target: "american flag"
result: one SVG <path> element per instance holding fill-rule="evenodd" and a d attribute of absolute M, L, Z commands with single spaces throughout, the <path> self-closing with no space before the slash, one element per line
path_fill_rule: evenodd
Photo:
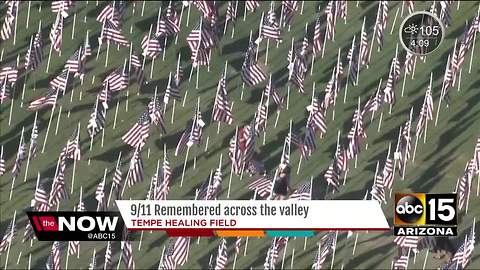
<path fill-rule="evenodd" d="M 312 48 L 314 56 L 315 56 L 319 55 L 322 51 L 323 45 L 323 39 L 321 35 L 321 24 L 320 17 L 319 14 L 315 22 L 314 33 L 312 43 Z"/>
<path fill-rule="evenodd" d="M 251 12 L 253 12 L 257 9 L 256 8 L 260 6 L 260 1 L 256 0 L 247 0 L 246 2 L 245 0 L 245 5 L 247 10 Z"/>
<path fill-rule="evenodd" d="M 149 136 L 149 132 L 151 121 L 152 120 L 149 115 L 149 111 L 147 108 L 142 114 L 138 120 L 128 132 L 122 137 L 122 141 L 127 144 L 135 148 L 139 147 L 141 148 L 145 144 L 147 139 Z"/>
<path fill-rule="evenodd" d="M 108 241 L 106 249 L 104 259 L 105 257 L 104 268 L 105 269 L 111 269 L 113 265 L 113 257 L 112 246 L 110 241 Z"/>
<path fill-rule="evenodd" d="M 217 8 L 214 2 L 202 0 L 196 0 L 198 1 L 193 1 L 193 3 L 202 14 L 205 19 L 212 22 L 212 26 L 216 21 L 218 16 L 217 13 Z"/>
<path fill-rule="evenodd" d="M 88 132 L 91 138 L 93 137 L 105 128 L 106 120 L 106 107 L 100 104 L 100 101 L 98 96 L 94 107 L 89 119 L 87 127 Z"/>
<path fill-rule="evenodd" d="M 233 24 L 234 24 L 236 20 L 237 14 L 238 1 L 228 1 L 228 4 L 226 12 L 225 24 L 227 25 L 231 22 Z"/>
<path fill-rule="evenodd" d="M 307 106 L 307 111 L 309 112 L 309 116 L 307 120 L 307 127 L 312 129 L 314 132 L 319 131 L 322 138 L 325 133 L 326 133 L 327 129 L 326 121 L 325 116 L 325 111 L 321 106 L 318 100 L 319 99 L 313 98 L 311 105 Z"/>
<path fill-rule="evenodd" d="M 242 65 L 241 76 L 243 81 L 249 86 L 254 86 L 260 83 L 266 79 L 266 74 L 264 70 L 264 67 L 257 63 L 255 59 L 255 51 L 257 46 L 254 42 L 250 42 L 249 46 L 245 54 L 244 61 Z"/>
<path fill-rule="evenodd" d="M 55 241 L 52 246 L 51 252 L 48 258 L 47 257 L 46 268 L 48 270 L 59 270 L 61 267 L 61 252 L 63 248 L 63 246 L 61 242 L 57 241 Z"/>
<path fill-rule="evenodd" d="M 400 270 L 406 270 L 408 266 L 408 264 L 409 256 L 406 254 L 402 254 L 401 256 L 396 259 L 393 263 L 393 269 Z"/>
<path fill-rule="evenodd" d="M 0 176 L 4 175 L 6 171 L 5 158 L 4 160 L 3 153 L 3 145 L 1 146 L 0 159 Z"/>
<path fill-rule="evenodd" d="M 167 8 L 164 17 L 163 15 L 157 23 L 157 26 L 156 33 L 163 35 L 168 36 L 176 34 L 180 32 L 180 19 L 174 7 L 173 7 L 171 3 L 170 3 Z"/>
<path fill-rule="evenodd" d="M 191 127 L 188 127 L 182 134 L 177 144 L 175 151 L 175 156 L 177 156 L 184 152 L 187 148 L 187 144 L 189 141 L 189 139 L 191 131 Z"/>
<path fill-rule="evenodd" d="M 475 147 L 473 160 L 477 173 L 480 173 L 480 137 L 477 139 Z"/>
<path fill-rule="evenodd" d="M 133 155 L 130 161 L 129 168 L 127 175 L 127 179 L 126 179 L 128 187 L 131 187 L 137 183 L 142 182 L 143 182 L 144 178 L 144 168 L 143 161 L 141 157 L 140 148 L 137 148 L 133 154 Z"/>
<path fill-rule="evenodd" d="M 231 162 L 231 169 L 236 175 L 240 174 L 243 169 L 244 169 L 245 165 L 243 162 L 243 154 L 240 147 L 241 135 L 238 131 L 240 130 L 237 127 L 235 135 L 230 139 L 229 146 L 229 155 Z"/>
<path fill-rule="evenodd" d="M 374 182 L 371 189 L 370 193 L 372 197 L 372 199 L 377 201 L 381 204 L 384 203 L 386 204 L 385 188 L 385 184 L 381 175 L 376 175 L 375 179 L 374 177 Z"/>
<path fill-rule="evenodd" d="M 33 41 L 30 45 L 28 50 L 25 56 L 25 69 L 28 70 L 35 70 L 40 64 L 42 62 L 43 56 L 42 57 L 43 43 L 41 34 L 41 30 L 34 36 Z"/>
<path fill-rule="evenodd" d="M 228 259 L 228 252 L 226 240 L 225 238 L 222 238 L 221 242 L 218 248 L 218 251 L 215 264 L 215 270 L 220 270 L 225 269 Z"/>
<path fill-rule="evenodd" d="M 458 209 L 461 210 L 466 205 L 471 189 L 473 178 L 473 172 L 468 168 L 470 163 L 474 163 L 472 159 L 467 165 L 464 173 L 462 177 L 457 183 L 456 190 L 458 198 Z"/>
<path fill-rule="evenodd" d="M 3 83 L 8 83 L 13 86 L 16 82 L 18 78 L 18 70 L 15 68 L 11 66 L 7 66 L 0 69 L 0 81 L 5 82 Z"/>
<path fill-rule="evenodd" d="M 66 62 L 64 66 L 64 70 L 65 69 L 70 73 L 78 74 L 81 72 L 83 63 L 81 56 L 83 54 L 83 50 L 82 47 L 79 47 L 74 53 Z"/>
<path fill-rule="evenodd" d="M 52 89 L 57 89 L 59 92 L 60 90 L 64 93 L 66 90 L 66 89 L 68 82 L 69 77 L 69 73 L 67 69 L 64 69 L 62 72 L 49 82 L 49 87 Z"/>
<path fill-rule="evenodd" d="M 199 107 L 197 107 L 197 110 L 194 116 L 191 129 L 190 128 L 190 133 L 188 139 L 187 146 L 189 147 L 193 145 L 194 144 L 199 144 L 201 141 L 203 127 L 205 126 L 205 122 L 202 119 L 202 115 Z"/>
<path fill-rule="evenodd" d="M 397 158 L 399 161 L 399 168 L 398 168 L 401 176 L 403 177 L 403 168 L 404 168 L 407 161 L 410 157 L 411 145 L 411 136 L 410 132 L 411 128 L 411 120 L 407 120 L 402 126 L 401 131 L 400 141 L 397 146 L 398 146 L 396 151 L 397 153 Z"/>
<path fill-rule="evenodd" d="M 255 148 L 257 132 L 256 127 L 254 122 L 252 121 L 250 125 L 246 126 L 240 131 L 239 131 L 241 136 L 240 139 L 240 144 L 241 148 L 243 151 L 243 164 L 248 164 L 252 159 L 255 152 Z M 242 142 L 243 139 L 243 144 Z"/>
<path fill-rule="evenodd" d="M 274 269 L 276 260 L 279 256 L 281 249 L 285 246 L 288 241 L 288 237 L 275 237 L 272 241 L 271 245 L 267 251 L 267 253 L 264 265 L 264 269 Z"/>
<path fill-rule="evenodd" d="M 404 65 L 405 69 L 405 73 L 408 74 L 412 74 L 414 70 L 415 66 L 416 56 L 413 54 L 409 52 L 407 52 L 405 59 Z"/>
<path fill-rule="evenodd" d="M 348 168 L 348 157 L 347 150 L 342 147 L 339 145 L 338 144 L 336 150 L 334 159 L 335 166 L 339 172 L 346 172 Z"/>
<path fill-rule="evenodd" d="M 338 16 L 343 19 L 346 20 L 347 16 L 347 1 L 345 0 L 341 0 L 336 2 L 337 7 L 336 7 L 338 11 L 337 12 L 337 16 Z"/>
<path fill-rule="evenodd" d="M 33 202 L 34 200 L 33 206 L 36 211 L 47 211 L 50 209 L 48 199 L 49 199 L 47 191 L 45 189 L 44 185 L 41 183 L 39 183 L 35 190 L 34 197 Z"/>
<path fill-rule="evenodd" d="M 423 133 L 424 132 L 427 121 L 432 120 L 433 118 L 433 101 L 430 86 L 425 95 L 424 102 L 421 109 L 416 129 L 416 136 L 420 137 Z"/>
<path fill-rule="evenodd" d="M 237 237 L 236 239 L 234 249 L 235 247 L 235 252 L 238 254 L 240 252 L 240 248 L 242 244 L 242 239 L 241 237 Z"/>
<path fill-rule="evenodd" d="M 166 37 L 164 35 L 156 34 L 152 34 L 148 33 L 150 34 L 144 36 L 141 43 L 142 53 L 142 55 L 146 57 L 155 58 L 161 54 L 165 48 L 164 47 L 164 42 Z"/>
<path fill-rule="evenodd" d="M 274 83 L 269 83 L 265 88 L 263 94 L 263 98 L 265 99 L 269 99 L 267 98 L 272 97 L 273 100 L 277 107 L 277 110 L 282 110 L 284 107 L 285 100 L 286 98 L 285 96 L 281 96 L 278 89 L 272 84 Z"/>
<path fill-rule="evenodd" d="M 175 78 L 172 82 L 172 76 L 170 73 L 169 78 L 169 83 L 167 86 L 163 99 L 164 104 L 168 104 L 170 97 L 175 98 L 173 99 L 179 100 L 181 99 L 180 90 Z"/>
<path fill-rule="evenodd" d="M 265 198 L 270 195 L 273 183 L 273 177 L 269 175 L 265 175 L 253 181 L 248 185 L 248 189 L 255 191 L 258 197 Z"/>
<path fill-rule="evenodd" d="M 329 254 L 333 252 L 335 250 L 336 246 L 336 233 L 334 232 L 329 232 L 323 236 L 322 237 L 320 241 L 318 250 L 314 258 L 314 262 L 312 266 L 312 269 L 321 269 L 323 264 L 326 260 Z"/>
<path fill-rule="evenodd" d="M 113 23 L 115 25 L 119 27 L 120 27 L 121 23 L 123 8 L 123 3 L 113 2 L 115 3 L 109 4 L 103 8 L 99 15 L 97 16 L 96 20 L 101 23 L 105 23 L 109 21 Z"/>
<path fill-rule="evenodd" d="M 52 183 L 49 199 L 49 203 L 50 207 L 51 208 L 58 205 L 61 201 L 61 200 L 68 199 L 69 195 L 66 190 L 65 185 L 65 171 L 66 167 L 65 160 L 66 159 L 60 158 L 57 164 L 57 171 L 55 175 L 54 179 Z"/>
<path fill-rule="evenodd" d="M 165 134 L 167 133 L 164 118 L 162 107 L 158 97 L 152 97 L 152 98 L 147 107 L 149 115 L 150 118 L 152 123 L 159 127 L 162 133 Z"/>
<path fill-rule="evenodd" d="M 51 11 L 56 14 L 61 13 L 61 14 L 64 18 L 68 17 L 68 13 L 67 12 L 71 7 L 75 6 L 75 2 L 73 1 L 52 1 L 51 4 Z"/>
<path fill-rule="evenodd" d="M 17 231 L 16 226 L 14 223 L 14 219 L 12 219 L 12 220 L 9 224 L 1 240 L 0 241 L 0 254 L 5 251 L 7 250 L 9 243 L 11 243 L 14 239 L 16 236 Z"/>
<path fill-rule="evenodd" d="M 310 182 L 303 184 L 303 185 L 292 193 L 289 197 L 289 199 L 298 200 L 311 200 L 312 196 L 312 187 L 311 182 Z"/>
<path fill-rule="evenodd" d="M 268 115 L 267 111 L 268 109 L 268 105 L 266 101 L 261 100 L 257 107 L 257 109 L 254 120 L 255 122 L 255 128 L 257 131 L 258 132 L 264 131 L 266 128 L 267 121 Z"/>
<path fill-rule="evenodd" d="M 208 181 L 204 182 L 202 185 L 198 190 L 196 197 L 197 200 L 213 200 L 217 198 L 217 196 L 221 189 L 222 179 L 222 174 L 220 170 L 221 169 L 217 169 L 214 174 L 213 179 L 209 178 Z"/>
<path fill-rule="evenodd" d="M 416 1 L 410 0 L 406 0 L 405 3 L 407 7 L 409 14 L 410 14 L 414 12 L 414 2 Z"/>
<path fill-rule="evenodd" d="M 171 170 L 167 159 L 165 155 L 163 166 L 161 169 L 157 170 L 156 174 L 153 177 L 152 181 L 155 182 L 153 195 L 153 199 L 156 200 L 166 200 L 170 187 L 169 188 L 171 177 Z"/>
<path fill-rule="evenodd" d="M 325 11 L 327 23 L 325 31 L 326 39 L 331 40 L 333 40 L 335 29 L 337 13 L 337 6 L 334 1 L 329 1 L 325 9 Z"/>
<path fill-rule="evenodd" d="M 226 87 L 226 79 L 223 75 L 218 82 L 217 91 L 213 108 L 213 121 L 220 122 L 224 122 L 232 125 L 233 119 L 232 113 L 231 111 L 228 97 Z"/>
<path fill-rule="evenodd" d="M 358 84 L 358 76 L 357 76 L 359 69 L 359 47 L 354 44 L 355 37 L 354 35 L 354 39 L 352 42 L 352 46 L 349 50 L 347 56 L 347 58 L 349 62 L 349 79 L 350 83 L 354 86 Z"/>
<path fill-rule="evenodd" d="M 105 181 L 106 180 L 102 179 L 97 186 L 95 193 L 95 199 L 96 199 L 98 203 L 97 206 L 97 211 L 106 211 L 106 203 L 105 198 L 106 200 L 105 189 Z"/>
<path fill-rule="evenodd" d="M 15 178 L 19 175 L 23 161 L 27 158 L 27 148 L 24 137 L 23 138 L 23 133 L 21 134 L 17 155 L 13 166 L 12 171 L 13 178 Z"/>
<path fill-rule="evenodd" d="M 304 82 L 308 68 L 307 59 L 306 60 L 306 55 L 300 54 L 302 53 L 298 50 L 294 50 L 291 60 L 287 68 L 288 68 L 289 72 L 289 81 L 290 81 L 299 88 L 300 93 L 304 93 Z"/>
<path fill-rule="evenodd" d="M 97 95 L 98 100 L 102 102 L 101 104 L 104 108 L 108 109 L 108 103 L 110 100 L 112 96 L 112 92 L 110 89 L 109 81 L 107 81 L 105 85 L 104 84 L 102 89 Z"/>
<path fill-rule="evenodd" d="M 315 137 L 315 131 L 312 127 L 308 127 L 308 125 L 305 131 L 305 135 L 303 141 L 303 146 L 302 157 L 305 159 L 312 155 L 316 148 Z"/>
<path fill-rule="evenodd" d="M 83 50 L 83 54 L 81 56 L 81 60 L 84 61 L 85 61 L 88 56 L 92 55 L 92 49 L 89 42 L 89 39 L 88 34 L 85 39 Z"/>
<path fill-rule="evenodd" d="M 327 170 L 325 172 L 324 177 L 329 186 L 332 186 L 337 192 L 339 189 L 340 184 L 339 182 L 339 178 L 340 176 L 338 171 L 333 162 L 329 165 L 329 166 Z"/>
<path fill-rule="evenodd" d="M 178 237 L 174 238 L 170 238 L 168 245 L 165 252 L 164 257 L 162 264 L 163 269 L 175 269 L 177 265 L 183 265 L 186 261 L 189 248 L 190 244 L 190 237 Z"/>
<path fill-rule="evenodd" d="M 265 38 L 274 40 L 278 41 L 281 40 L 281 36 L 279 24 L 276 17 L 275 10 L 273 9 L 273 5 L 272 5 L 266 16 L 263 17 L 263 23 L 261 26 L 260 30 L 260 34 L 261 38 Z"/>
<path fill-rule="evenodd" d="M 282 3 L 283 16 L 282 21 L 283 26 L 287 25 L 291 25 L 295 14 L 298 10 L 298 1 L 283 0 Z"/>
<path fill-rule="evenodd" d="M 130 63 L 132 70 L 131 69 L 130 73 L 134 72 L 133 73 L 139 85 L 141 86 L 144 84 L 145 80 L 144 70 L 142 65 L 142 61 L 139 55 L 132 53 L 132 54 L 130 57 Z"/>
<path fill-rule="evenodd" d="M 52 46 L 53 49 L 58 52 L 60 51 L 62 45 L 63 25 L 63 18 L 60 13 L 58 13 L 49 35 Z"/>
<path fill-rule="evenodd" d="M 103 26 L 102 29 L 101 36 L 99 39 L 99 43 L 101 44 L 103 40 L 107 41 L 111 41 L 120 45 L 125 46 L 129 46 L 129 42 L 128 40 L 123 34 L 120 27 L 115 25 L 115 24 L 110 21 L 106 21 Z"/>
<path fill-rule="evenodd" d="M 129 79 L 127 73 L 124 68 L 118 68 L 110 73 L 104 80 L 103 83 L 104 87 L 108 82 L 111 91 L 116 92 L 120 91 L 127 88 L 129 83 Z"/>
<path fill-rule="evenodd" d="M 122 176 L 121 165 L 119 161 L 116 167 L 113 178 L 113 184 L 112 182 L 113 188 L 113 190 L 117 199 L 120 199 L 121 195 L 121 190 L 123 186 L 122 179 L 123 178 Z"/>
<path fill-rule="evenodd" d="M 393 169 L 394 165 L 394 160 L 390 158 L 387 158 L 385 162 L 384 168 L 382 172 L 382 174 L 384 186 L 390 189 L 392 188 L 394 180 L 394 173 Z"/>
<path fill-rule="evenodd" d="M 384 93 L 384 101 L 389 104 L 394 104 L 395 102 L 395 87 L 400 75 L 400 65 L 398 60 L 395 56 L 395 58 L 393 58 L 391 64 L 389 74 L 386 85 L 383 91 Z"/>
<path fill-rule="evenodd" d="M 380 51 L 383 47 L 384 39 L 384 33 L 387 25 L 388 15 L 388 9 L 389 9 L 388 5 L 388 1 L 380 1 L 377 13 L 377 16 L 375 24 L 376 24 L 376 32 L 373 34 L 376 34 L 376 38 Z"/>
<path fill-rule="evenodd" d="M 419 238 L 418 236 L 397 236 L 393 241 L 398 247 L 403 248 L 411 248 L 412 250 L 416 250 L 418 246 Z"/>
<path fill-rule="evenodd" d="M 80 160 L 81 156 L 80 147 L 80 131 L 78 127 L 74 130 L 74 131 L 71 136 L 68 140 L 66 145 L 63 149 L 62 152 L 62 156 L 66 158 L 77 160 Z"/>
<path fill-rule="evenodd" d="M 1 40 L 7 40 L 11 37 L 14 24 L 18 12 L 18 8 L 20 3 L 20 1 L 6 1 L 5 3 L 7 6 L 7 10 L 2 27 L 0 32 L 0 36 Z"/>
<path fill-rule="evenodd" d="M 11 98 L 11 95 L 13 91 L 12 86 L 7 83 L 7 79 L 6 76 L 3 82 L 0 86 L 0 101 L 6 100 Z"/>
<path fill-rule="evenodd" d="M 365 27 L 365 23 L 363 23 L 362 29 L 360 37 L 360 49 L 359 47 L 360 59 L 361 65 L 368 65 L 369 61 L 369 47 L 367 33 Z"/>
<path fill-rule="evenodd" d="M 135 265 L 133 257 L 133 252 L 132 243 L 128 240 L 124 240 L 126 241 L 121 241 L 122 253 L 122 261 L 124 262 L 127 269 L 135 269 Z"/>

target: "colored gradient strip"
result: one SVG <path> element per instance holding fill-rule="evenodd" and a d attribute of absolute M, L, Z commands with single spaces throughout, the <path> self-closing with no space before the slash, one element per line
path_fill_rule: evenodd
<path fill-rule="evenodd" d="M 314 236 L 314 231 L 310 230 L 267 230 L 266 232 L 267 236 L 272 237 L 309 237 Z"/>
<path fill-rule="evenodd" d="M 263 237 L 265 236 L 265 232 L 262 230 L 216 230 L 216 235 L 219 237 Z"/>
<path fill-rule="evenodd" d="M 171 237 L 182 237 L 180 236 L 189 237 L 214 237 L 215 235 L 214 230 L 208 229 L 167 229 L 166 231 L 168 236 Z"/>

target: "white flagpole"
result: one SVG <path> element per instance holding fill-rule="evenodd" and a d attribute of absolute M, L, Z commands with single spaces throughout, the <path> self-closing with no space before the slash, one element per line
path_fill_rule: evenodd
<path fill-rule="evenodd" d="M 115 166 L 115 171 L 116 171 L 118 167 L 119 169 L 121 157 L 122 156 L 122 152 L 120 151 L 117 159 L 116 168 Z M 110 202 L 114 184 L 112 183 L 110 190 L 109 195 L 107 202 L 107 207 L 108 207 Z"/>
<path fill-rule="evenodd" d="M 435 127 L 437 126 L 440 112 L 441 104 L 445 94 L 443 90 L 445 82 L 445 77 L 446 73 L 445 73 L 442 85 L 442 89 L 438 105 L 437 110 L 435 121 Z M 449 68 L 451 59 L 449 54 L 447 61 L 446 68 L 447 69 Z"/>
<path fill-rule="evenodd" d="M 349 61 L 349 67 L 347 72 L 347 76 L 346 80 L 345 89 L 344 95 L 343 104 L 345 104 L 348 92 L 349 79 L 350 75 L 351 66 L 353 63 L 353 58 L 354 56 L 353 51 L 355 46 L 355 42 L 356 36 L 355 34 L 352 41 L 351 50 L 352 53 L 351 57 L 352 57 Z"/>
<path fill-rule="evenodd" d="M 394 19 L 392 25 L 390 33 L 391 36 L 393 32 L 393 30 L 394 30 L 397 17 L 398 16 L 399 8 L 397 7 Z"/>
<path fill-rule="evenodd" d="M 53 116 L 56 105 L 57 98 L 58 96 L 58 92 L 57 95 L 55 99 L 55 102 L 52 108 L 50 117 L 49 122 L 47 126 L 47 129 L 45 135 L 44 143 L 42 149 L 42 153 L 44 153 L 49 131 Z"/>
<path fill-rule="evenodd" d="M 53 46 L 53 44 L 51 44 L 48 57 L 47 61 L 47 65 L 45 73 L 48 73 L 49 71 L 49 69 L 51 57 Z"/>
<path fill-rule="evenodd" d="M 57 135 L 60 121 L 61 116 L 62 112 L 62 105 L 60 105 L 58 114 L 56 126 L 55 131 L 55 135 Z"/>
<path fill-rule="evenodd" d="M 76 13 L 75 13 L 73 18 L 72 31 L 71 39 L 73 40 L 74 39 L 75 29 L 76 15 Z"/>
<path fill-rule="evenodd" d="M 17 27 L 18 19 L 18 15 L 20 2 L 17 2 L 17 5 L 15 19 L 15 26 L 14 30 L 13 45 L 17 44 L 16 43 Z"/>
<path fill-rule="evenodd" d="M 13 223 L 12 225 L 10 234 L 12 235 L 11 239 L 8 242 L 7 252 L 5 261 L 5 265 L 4 269 L 7 269 L 8 261 L 11 245 L 12 242 L 14 237 L 13 236 L 15 224 L 16 215 L 16 211 L 15 209 L 12 223 Z"/>
<path fill-rule="evenodd" d="M 29 1 L 28 4 L 27 16 L 26 23 L 26 29 L 28 29 L 29 25 L 30 10 L 31 6 L 31 1 Z"/>
<path fill-rule="evenodd" d="M 73 163 L 72 181 L 71 188 L 71 194 L 73 194 L 74 188 L 75 176 L 77 160 L 78 159 L 74 158 Z M 78 122 L 77 138 L 79 138 L 80 129 L 81 125 L 81 122 Z"/>

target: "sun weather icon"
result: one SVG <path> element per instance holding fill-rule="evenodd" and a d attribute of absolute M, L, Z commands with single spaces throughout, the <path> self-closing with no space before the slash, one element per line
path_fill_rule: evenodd
<path fill-rule="evenodd" d="M 411 34 L 413 35 L 417 33 L 419 28 L 418 27 L 416 24 L 411 24 L 406 27 L 405 27 L 403 31 L 407 34 Z"/>

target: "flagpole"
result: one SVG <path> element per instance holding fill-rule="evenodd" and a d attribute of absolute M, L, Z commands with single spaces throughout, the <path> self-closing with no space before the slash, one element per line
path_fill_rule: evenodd
<path fill-rule="evenodd" d="M 235 4 L 235 20 L 236 20 L 238 8 L 238 3 L 239 1 L 237 0 Z M 235 24 L 233 24 L 231 34 L 231 39 L 235 38 L 234 37 L 235 29 Z"/>
<path fill-rule="evenodd" d="M 255 61 L 258 61 L 258 56 L 259 46 L 262 39 L 262 29 L 264 17 L 264 12 L 262 12 L 261 20 L 259 26 L 258 31 L 258 35 L 257 39 L 261 40 L 260 41 L 258 44 L 257 49 L 256 47 L 256 52 Z M 268 38 L 267 39 L 268 41 Z"/>
<path fill-rule="evenodd" d="M 16 156 L 15 163 L 16 163 L 20 152 L 21 150 L 22 145 L 24 142 L 24 127 L 22 127 L 22 129 L 19 144 L 17 154 L 17 158 Z M 17 175 L 14 175 L 12 182 L 11 188 L 10 190 L 9 201 L 11 200 L 14 186 Z M 21 169 L 20 165 L 19 167 L 19 172 L 16 174 L 19 174 Z M 3 147 L 2 145 L 2 149 L 3 151 Z"/>
<path fill-rule="evenodd" d="M 57 121 L 55 131 L 55 135 L 57 135 L 58 131 L 58 129 L 59 125 L 62 112 L 62 105 L 60 105 L 58 113 Z"/>
<path fill-rule="evenodd" d="M 450 63 L 451 59 L 449 54 L 448 56 L 447 62 L 446 66 L 446 72 L 445 72 L 442 84 L 442 89 L 438 105 L 437 110 L 435 121 L 435 127 L 436 127 L 438 122 L 440 111 L 442 101 L 445 95 L 446 94 L 444 90 L 445 80 L 448 71 L 447 70 L 448 69 L 450 69 Z M 454 76 L 453 74 L 452 76 Z"/>
<path fill-rule="evenodd" d="M 354 53 L 355 41 L 356 35 L 354 35 L 352 42 L 351 50 L 352 56 L 351 54 L 351 58 L 349 61 L 349 66 L 347 74 L 345 89 L 343 103 L 344 105 L 346 102 L 346 100 L 348 92 L 349 79 L 350 75 L 351 66 L 353 62 Z"/>
<path fill-rule="evenodd" d="M 287 239 L 283 252 L 282 259 L 281 268 L 279 268 L 283 270 L 284 268 L 284 263 L 285 259 L 288 246 L 288 241 Z"/>
<path fill-rule="evenodd" d="M 394 19 L 392 25 L 390 33 L 391 36 L 393 32 L 393 30 L 394 30 L 397 17 L 398 16 L 399 8 L 397 7 Z M 403 6 L 403 1 L 402 4 Z"/>
<path fill-rule="evenodd" d="M 74 188 L 75 176 L 77 160 L 78 159 L 74 158 L 73 163 L 72 181 L 71 188 L 71 194 L 73 194 Z M 81 123 L 82 122 L 78 122 L 77 137 L 78 138 L 79 138 Z"/>
<path fill-rule="evenodd" d="M 292 255 L 290 256 L 292 256 L 291 260 L 290 269 L 295 269 L 293 267 L 295 252 L 295 247 L 293 247 L 292 251 Z"/>
<path fill-rule="evenodd" d="M 229 179 L 229 181 L 227 193 L 227 198 L 230 198 L 231 183 L 232 179 L 233 173 L 234 162 L 232 162 L 231 167 Z M 235 129 L 235 150 L 239 142 L 238 141 L 238 124 Z M 234 154 L 234 158 L 236 161 L 236 157 Z"/>
<path fill-rule="evenodd" d="M 47 61 L 47 65 L 45 73 L 48 73 L 49 71 L 49 69 L 51 57 L 53 46 L 53 44 L 51 44 L 49 51 L 48 59 Z"/>
<path fill-rule="evenodd" d="M 111 198 L 113 190 L 114 184 L 113 182 L 110 189 L 109 196 L 107 202 L 107 208 L 108 208 Z M 121 156 L 122 156 L 122 152 L 120 151 L 118 156 L 116 166 L 115 171 L 119 168 L 120 164 Z"/>
<path fill-rule="evenodd" d="M 268 120 L 269 106 L 269 101 L 271 93 L 272 89 L 273 91 L 272 82 L 272 75 L 270 72 L 269 79 L 269 91 L 266 102 L 266 114 L 265 125 L 263 141 L 263 145 L 265 145 L 266 141 L 267 131 Z M 263 93 L 262 95 L 262 100 L 263 98 Z"/>
<path fill-rule="evenodd" d="M 105 69 L 108 65 L 109 52 L 110 44 L 110 40 L 107 40 L 107 48 L 106 52 L 105 65 Z"/>
<path fill-rule="evenodd" d="M 403 161 L 404 164 L 403 167 L 402 179 L 406 178 L 405 177 L 406 167 L 407 160 L 406 153 L 407 155 L 406 151 L 409 149 L 407 149 L 406 148 L 405 153 Z M 413 106 L 410 111 L 410 116 L 409 118 L 410 126 L 411 128 L 411 124 L 413 113 Z M 409 135 L 408 134 L 408 139 L 410 139 L 410 129 L 409 127 L 408 133 Z"/>
<path fill-rule="evenodd" d="M 377 29 L 377 25 L 379 17 L 381 2 L 379 2 L 378 6 L 376 19 L 372 35 L 372 41 L 370 45 L 371 45 L 369 49 L 368 62 L 370 63 L 372 51 L 374 42 Z"/>
<path fill-rule="evenodd" d="M 188 4 L 187 15 L 186 27 L 190 26 L 189 25 L 190 11 L 191 6 L 192 5 Z"/>
<path fill-rule="evenodd" d="M 340 82 L 337 77 L 337 73 L 339 72 L 340 56 L 341 52 L 341 48 L 338 49 L 337 60 L 337 64 L 334 70 L 335 74 L 335 80 L 338 82 L 336 83 L 340 83 Z M 335 112 L 337 96 L 337 89 L 335 89 L 334 94 L 333 106 L 332 115 L 332 120 L 335 120 Z M 359 111 L 360 113 L 360 110 Z"/>
<path fill-rule="evenodd" d="M 181 12 L 180 13 L 179 24 L 180 26 L 182 21 L 183 15 L 183 14 L 185 6 L 182 4 Z M 175 41 L 175 45 L 177 45 L 178 39 L 179 34 L 177 33 L 176 32 Z"/>
<path fill-rule="evenodd" d="M 27 16 L 26 23 L 26 29 L 28 29 L 29 25 L 30 10 L 31 6 L 31 1 L 29 1 L 28 4 Z"/>
<path fill-rule="evenodd" d="M 16 8 L 15 23 L 14 35 L 13 40 L 13 45 L 16 45 L 16 39 L 17 31 L 18 15 L 20 2 L 16 2 L 19 4 L 16 4 Z"/>
<path fill-rule="evenodd" d="M 119 100 L 117 100 L 117 104 L 115 110 L 115 115 L 113 125 L 113 130 L 115 130 L 117 121 L 118 110 L 119 104 Z"/>
<path fill-rule="evenodd" d="M 76 13 L 74 13 L 74 15 L 72 27 L 72 33 L 71 37 L 72 41 L 74 39 L 75 29 L 76 15 Z"/>
<path fill-rule="evenodd" d="M 470 59 L 469 69 L 468 73 L 471 74 L 471 71 L 474 57 L 475 47 L 475 43 L 477 32 L 478 31 L 475 31 L 472 43 L 472 51 Z M 477 17 L 480 16 L 480 4 L 477 10 Z M 28 29 L 28 25 L 27 23 L 27 27 Z"/>
<path fill-rule="evenodd" d="M 12 241 L 13 243 L 15 223 L 16 215 L 16 208 L 14 211 L 14 214 L 12 222 L 11 230 L 10 232 L 11 238 L 8 242 L 7 252 L 5 261 L 5 265 L 4 269 L 7 269 L 8 261 L 11 245 Z"/>
<path fill-rule="evenodd" d="M 30 161 L 32 157 L 31 156 L 31 145 L 30 143 L 28 154 L 26 166 L 26 171 L 24 177 L 24 181 L 22 182 L 26 182 L 28 174 L 29 166 Z M 32 129 L 31 137 L 33 134 L 36 127 L 38 131 L 37 123 L 38 111 L 35 112 L 34 123 Z M 3 156 L 3 144 L 1 148 L 0 160 Z M 38 137 L 38 134 L 37 135 Z"/>

